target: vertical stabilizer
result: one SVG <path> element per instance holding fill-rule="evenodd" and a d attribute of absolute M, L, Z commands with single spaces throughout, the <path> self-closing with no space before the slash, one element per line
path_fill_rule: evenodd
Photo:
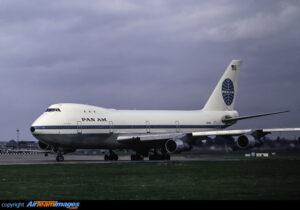
<path fill-rule="evenodd" d="M 241 62 L 240 60 L 232 60 L 228 67 L 226 69 L 223 75 L 219 81 L 217 85 L 209 99 L 205 105 L 203 109 L 203 110 L 212 111 L 230 111 L 234 109 L 235 102 L 237 94 L 238 84 L 238 77 L 240 72 Z"/>

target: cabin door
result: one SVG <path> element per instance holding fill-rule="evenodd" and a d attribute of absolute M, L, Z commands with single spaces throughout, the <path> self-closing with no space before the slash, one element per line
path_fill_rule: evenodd
<path fill-rule="evenodd" d="M 77 123 L 77 134 L 82 134 L 82 123 L 83 122 L 79 121 Z"/>
<path fill-rule="evenodd" d="M 146 133 L 150 133 L 150 122 L 148 121 L 145 122 L 146 126 Z"/>
<path fill-rule="evenodd" d="M 177 134 L 178 133 L 180 132 L 180 126 L 179 121 L 175 121 L 175 126 Z"/>
<path fill-rule="evenodd" d="M 114 132 L 114 128 L 113 123 L 112 121 L 109 121 L 109 132 L 112 133 Z"/>

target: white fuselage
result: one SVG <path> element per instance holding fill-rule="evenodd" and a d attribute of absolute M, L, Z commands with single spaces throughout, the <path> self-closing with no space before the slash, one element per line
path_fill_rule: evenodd
<path fill-rule="evenodd" d="M 56 104 L 49 107 L 48 111 L 42 114 L 32 125 L 32 133 L 38 139 L 46 143 L 53 145 L 62 145 L 66 147 L 83 148 L 95 148 L 121 147 L 116 140 L 119 135 L 132 134 L 174 133 L 187 133 L 205 130 L 214 130 L 223 129 L 229 126 L 221 121 L 225 116 L 230 117 L 238 117 L 237 111 L 204 111 L 200 110 L 192 111 L 138 110 L 123 110 L 107 109 L 95 106 L 76 104 Z"/>

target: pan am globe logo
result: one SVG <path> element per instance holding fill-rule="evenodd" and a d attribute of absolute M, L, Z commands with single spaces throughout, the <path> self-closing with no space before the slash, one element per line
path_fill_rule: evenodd
<path fill-rule="evenodd" d="M 234 97 L 234 86 L 233 82 L 229 79 L 228 78 L 224 80 L 222 86 L 222 93 L 223 99 L 226 105 L 229 106 L 232 104 Z"/>

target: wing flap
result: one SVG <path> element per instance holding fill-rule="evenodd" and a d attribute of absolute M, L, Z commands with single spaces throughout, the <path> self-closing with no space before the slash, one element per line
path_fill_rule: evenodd
<path fill-rule="evenodd" d="M 202 136 L 220 136 L 229 135 L 233 136 L 238 135 L 249 134 L 253 132 L 253 130 L 251 129 L 245 129 L 243 130 L 223 130 L 211 131 L 207 131 L 193 132 L 192 135 L 193 136 L 197 137 Z"/>

